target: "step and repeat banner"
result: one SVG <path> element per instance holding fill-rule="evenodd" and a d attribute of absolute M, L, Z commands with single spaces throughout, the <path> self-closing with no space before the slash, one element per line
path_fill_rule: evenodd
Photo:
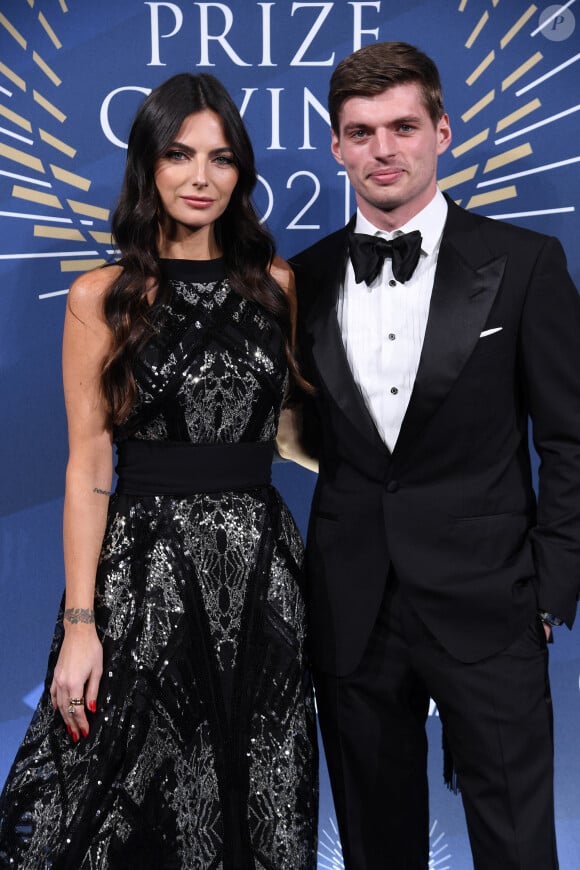
<path fill-rule="evenodd" d="M 224 2 L 113 0 L 0 0 L 0 396 L 1 483 L 0 488 L 0 784 L 31 715 L 43 676 L 46 654 L 62 586 L 61 513 L 67 442 L 61 386 L 60 349 L 66 294 L 74 277 L 115 257 L 108 227 L 123 173 L 128 131 L 136 108 L 153 87 L 178 71 L 211 72 L 226 85 L 243 114 L 255 147 L 260 178 L 255 196 L 256 208 L 273 233 L 282 256 L 289 256 L 346 222 L 355 205 L 342 168 L 332 159 L 326 98 L 331 71 L 341 58 L 375 40 L 405 40 L 432 55 L 441 70 L 454 142 L 440 162 L 440 187 L 466 208 L 560 237 L 574 278 L 580 284 L 580 2 L 536 3 L 520 0 L 337 0 L 333 2 L 228 0 Z M 580 861 L 580 756 L 577 733 L 580 711 L 578 635 L 562 629 L 552 654 L 557 751 L 557 811 L 562 870 L 576 870 Z M 460 802 L 441 785 L 440 728 L 435 707 L 429 717 L 433 870 L 467 870 L 472 866 Z M 305 531 L 314 476 L 284 463 L 275 468 L 275 479 Z M 319 868 L 343 867 L 327 777 L 322 769 Z"/>

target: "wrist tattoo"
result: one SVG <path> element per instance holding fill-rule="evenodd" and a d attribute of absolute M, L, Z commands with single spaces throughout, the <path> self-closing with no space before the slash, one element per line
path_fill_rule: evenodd
<path fill-rule="evenodd" d="M 80 623 L 91 624 L 95 622 L 94 614 L 94 610 L 90 608 L 69 608 L 64 611 L 64 619 L 72 624 L 76 624 Z"/>
<path fill-rule="evenodd" d="M 112 493 L 110 491 L 106 490 L 96 487 L 93 488 L 93 493 L 99 494 L 101 495 L 110 496 Z"/>

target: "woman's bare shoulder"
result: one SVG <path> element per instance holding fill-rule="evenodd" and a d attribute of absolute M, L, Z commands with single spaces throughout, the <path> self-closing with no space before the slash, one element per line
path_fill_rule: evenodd
<path fill-rule="evenodd" d="M 82 320 L 96 316 L 100 319 L 102 315 L 103 301 L 109 289 L 122 272 L 122 267 L 113 265 L 92 270 L 81 275 L 74 280 L 69 290 L 68 299 L 68 307 L 73 314 Z"/>

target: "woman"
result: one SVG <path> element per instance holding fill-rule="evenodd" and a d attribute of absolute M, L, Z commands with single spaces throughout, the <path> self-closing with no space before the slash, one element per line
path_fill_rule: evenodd
<path fill-rule="evenodd" d="M 71 287 L 65 320 L 63 370 L 70 445 L 64 512 L 66 594 L 52 647 L 45 692 L 9 776 L 0 803 L 0 865 L 22 868 L 220 868 L 234 870 L 315 868 L 316 744 L 313 704 L 305 654 L 300 538 L 288 511 L 270 482 L 270 465 L 280 408 L 289 379 L 300 380 L 292 354 L 294 293 L 291 273 L 257 220 L 249 197 L 256 181 L 252 148 L 236 106 L 213 76 L 181 74 L 155 89 L 140 108 L 131 131 L 123 189 L 113 220 L 113 232 L 122 256 L 118 264 L 79 277 Z M 111 498 L 112 442 L 116 442 L 118 483 Z"/>

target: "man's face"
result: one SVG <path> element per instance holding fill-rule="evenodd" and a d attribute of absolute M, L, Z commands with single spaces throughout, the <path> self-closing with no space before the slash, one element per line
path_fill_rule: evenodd
<path fill-rule="evenodd" d="M 452 139 L 447 114 L 434 124 L 423 102 L 419 86 L 413 82 L 394 86 L 372 97 L 350 97 L 343 103 L 339 113 L 339 133 L 332 132 L 331 150 L 335 158 L 345 169 L 356 194 L 357 205 L 367 219 L 380 228 L 392 230 L 401 226 L 428 204 L 436 192 L 437 157 L 446 150 Z"/>

